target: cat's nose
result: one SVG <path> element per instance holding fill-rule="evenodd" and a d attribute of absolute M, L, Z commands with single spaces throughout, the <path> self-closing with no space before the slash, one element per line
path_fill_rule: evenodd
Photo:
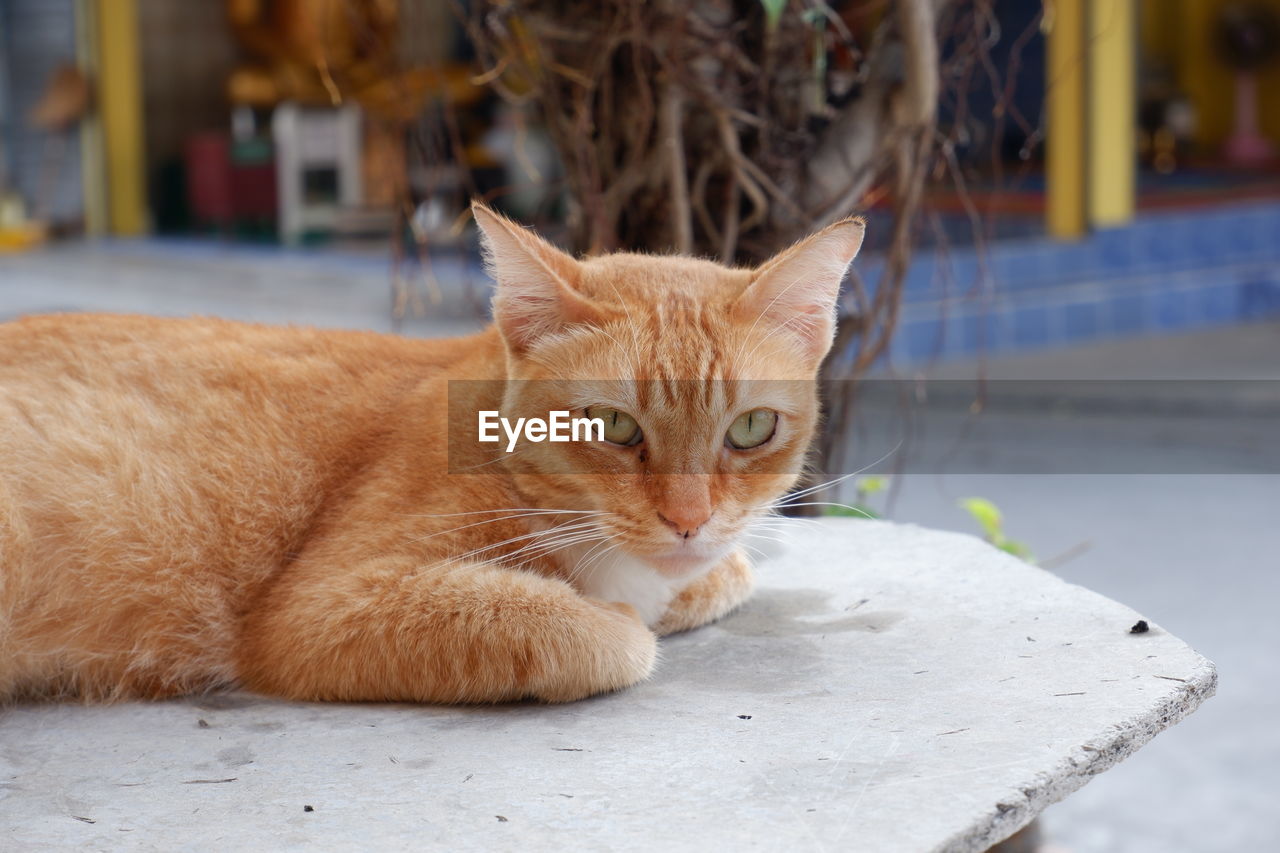
<path fill-rule="evenodd" d="M 677 535 L 686 540 L 694 537 L 709 519 L 712 513 L 710 507 L 668 507 L 666 512 L 658 512 L 659 518 L 675 531 Z"/>

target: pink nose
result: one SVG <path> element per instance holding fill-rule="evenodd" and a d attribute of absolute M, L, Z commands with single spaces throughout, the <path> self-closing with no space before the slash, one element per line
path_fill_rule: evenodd
<path fill-rule="evenodd" d="M 659 518 L 682 538 L 687 539 L 697 535 L 702 526 L 708 521 L 712 513 L 709 507 L 687 506 L 689 507 L 668 507 L 665 512 L 658 512 Z"/>

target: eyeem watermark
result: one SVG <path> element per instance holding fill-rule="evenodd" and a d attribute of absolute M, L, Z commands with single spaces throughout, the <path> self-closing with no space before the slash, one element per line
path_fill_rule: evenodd
<path fill-rule="evenodd" d="M 507 438 L 506 452 L 513 452 L 521 435 L 531 442 L 603 441 L 605 425 L 602 418 L 572 417 L 569 411 L 558 410 L 549 412 L 549 418 L 517 418 L 513 424 L 511 420 L 501 416 L 499 411 L 483 410 L 478 412 L 478 441 L 488 443 L 501 442 L 503 434 Z"/>
<path fill-rule="evenodd" d="M 848 419 L 833 408 L 819 430 L 846 430 L 825 468 L 818 466 L 815 482 L 836 479 L 856 470 L 861 474 L 1158 475 L 1280 475 L 1280 446 L 1274 425 L 1280 421 L 1280 379 L 990 380 L 980 386 L 971 380 L 863 379 L 858 381 L 855 404 Z M 749 464 L 748 474 L 793 474 L 794 458 L 771 441 L 742 455 L 725 446 L 729 424 L 744 411 L 766 408 L 785 412 L 789 401 L 804 401 L 816 392 L 827 401 L 846 399 L 845 380 L 748 380 L 573 380 L 449 379 L 445 441 L 450 474 L 492 477 L 499 462 L 502 472 L 573 475 L 632 470 L 658 475 L 687 473 L 692 460 L 712 471 L 724 464 Z M 579 426 L 577 437 L 595 439 L 584 444 L 550 444 L 547 440 L 574 441 L 572 417 L 602 416 L 605 441 L 599 442 L 601 426 Z M 1115 452 L 1117 436 L 1150 435 L 1153 429 L 1169 433 L 1171 441 L 1139 442 Z M 642 435 L 634 445 L 626 441 L 632 435 L 607 416 L 612 409 L 631 416 Z M 1043 428 L 1049 437 L 1032 452 L 1015 452 L 1031 430 Z M 784 414 L 780 421 L 784 441 L 791 420 Z M 538 418 L 532 423 L 516 419 L 518 412 Z M 591 447 L 611 452 L 572 452 Z M 501 412 L 511 420 L 504 431 Z"/>

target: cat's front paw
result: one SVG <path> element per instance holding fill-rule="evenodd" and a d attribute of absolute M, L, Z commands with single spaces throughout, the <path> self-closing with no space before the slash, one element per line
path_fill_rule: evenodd
<path fill-rule="evenodd" d="M 657 658 L 656 636 L 641 620 L 636 610 L 626 603 L 584 600 L 588 607 L 585 618 L 579 618 L 569 635 L 550 644 L 553 651 L 543 676 L 532 687 L 533 696 L 548 702 L 567 702 L 628 687 L 646 679 L 652 674 Z"/>
<path fill-rule="evenodd" d="M 749 598 L 754 586 L 754 579 L 746 555 L 736 551 L 709 572 L 681 591 L 672 601 L 663 617 L 654 625 L 653 630 L 660 636 L 692 629 L 719 619 L 738 607 Z"/>

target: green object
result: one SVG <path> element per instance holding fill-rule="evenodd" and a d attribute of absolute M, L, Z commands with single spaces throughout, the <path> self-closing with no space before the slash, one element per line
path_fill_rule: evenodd
<path fill-rule="evenodd" d="M 855 494 L 852 504 L 834 504 L 826 508 L 824 514 L 829 516 L 862 518 L 869 519 L 878 519 L 882 517 L 881 513 L 867 506 L 867 499 L 871 496 L 884 491 L 888 488 L 888 478 L 880 476 L 869 476 L 860 478 L 854 481 Z"/>
<path fill-rule="evenodd" d="M 232 141 L 229 154 L 231 162 L 237 165 L 263 165 L 271 163 L 274 157 L 273 144 L 269 138 L 257 137 L 251 139 Z"/>
<path fill-rule="evenodd" d="M 861 505 L 842 505 L 827 507 L 825 513 L 827 516 L 846 517 L 851 517 L 871 519 L 877 519 L 881 516 L 873 510 Z"/>
<path fill-rule="evenodd" d="M 977 522 L 989 540 L 1002 539 L 1002 533 L 1003 519 L 1000 510 L 989 500 L 974 497 L 963 499 L 960 504 Z"/>
<path fill-rule="evenodd" d="M 1000 550 L 1031 563 L 1035 562 L 1034 558 L 1029 550 L 1026 546 L 1019 542 L 1006 540 L 998 546 Z"/>
<path fill-rule="evenodd" d="M 777 29 L 782 14 L 787 4 L 787 0 L 760 0 L 761 4 L 765 8 L 767 28 L 772 31 Z"/>
<path fill-rule="evenodd" d="M 1003 530 L 1003 516 L 998 507 L 987 499 L 973 497 L 960 500 L 959 506 L 968 512 L 974 519 L 982 530 L 986 541 L 1003 551 L 1031 563 L 1036 562 L 1029 548 L 1023 543 L 1007 538 Z"/>
<path fill-rule="evenodd" d="M 855 488 L 857 492 L 863 495 L 872 495 L 886 490 L 888 486 L 888 478 L 880 476 L 871 476 L 858 479 L 855 483 Z"/>

